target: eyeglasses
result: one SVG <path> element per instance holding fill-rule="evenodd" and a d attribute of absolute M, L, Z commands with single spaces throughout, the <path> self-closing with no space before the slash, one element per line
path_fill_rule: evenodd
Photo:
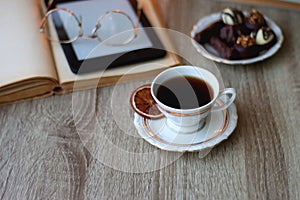
<path fill-rule="evenodd" d="M 82 17 L 80 16 L 78 17 L 72 10 L 65 8 L 59 8 L 49 9 L 52 7 L 54 0 L 50 0 L 48 4 L 47 12 L 41 21 L 40 26 L 40 32 L 45 33 L 48 39 L 52 41 L 59 42 L 65 44 L 71 43 L 75 41 L 79 38 L 86 38 L 93 39 L 95 38 L 102 42 L 106 45 L 113 46 L 119 46 L 128 44 L 136 38 L 138 34 L 138 27 L 140 20 L 142 9 L 141 2 L 137 0 L 137 22 L 135 23 L 129 15 L 124 12 L 120 10 L 111 10 L 106 12 L 99 17 L 96 22 L 95 26 L 90 35 L 84 35 L 82 27 Z M 49 29 L 49 25 L 53 25 L 54 22 L 57 32 Z"/>

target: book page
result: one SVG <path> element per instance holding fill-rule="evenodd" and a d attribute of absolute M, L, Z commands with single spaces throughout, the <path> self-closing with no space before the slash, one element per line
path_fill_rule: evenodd
<path fill-rule="evenodd" d="M 57 80 L 57 76 L 49 44 L 44 35 L 39 33 L 39 25 L 41 17 L 39 3 L 35 0 L 28 0 L 24 1 L 16 0 L 10 0 L 8 1 L 0 1 L 0 22 L 1 26 L 0 43 L 0 58 L 1 62 L 0 73 L 0 87 L 2 87 L 33 78 L 41 79 L 42 78 L 51 79 L 52 81 Z"/>

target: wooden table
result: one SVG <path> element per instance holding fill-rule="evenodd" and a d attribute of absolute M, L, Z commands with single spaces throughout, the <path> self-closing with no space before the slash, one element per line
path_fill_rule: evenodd
<path fill-rule="evenodd" d="M 0 199 L 300 199 L 300 150 L 299 146 L 300 138 L 299 130 L 300 108 L 300 48 L 299 29 L 300 12 L 277 8 L 256 6 L 259 10 L 272 19 L 282 28 L 285 38 L 283 46 L 275 56 L 262 62 L 245 66 L 233 66 L 217 64 L 225 86 L 236 88 L 238 95 L 235 102 L 238 112 L 238 125 L 231 136 L 212 150 L 207 156 L 201 159 L 199 153 L 173 153 L 159 150 L 139 137 L 133 123 L 133 113 L 126 98 L 134 87 L 148 81 L 133 82 L 115 87 L 102 88 L 96 91 L 85 91 L 0 107 Z M 161 0 L 159 6 L 169 28 L 188 35 L 194 23 L 200 18 L 229 6 L 234 6 L 248 10 L 253 7 L 222 2 L 193 0 L 186 1 L 178 0 Z M 203 59 L 190 44 L 182 44 L 176 40 L 176 46 L 188 54 L 192 62 L 200 65 L 199 60 Z M 93 138 L 92 142 L 85 144 L 86 138 Z M 94 122 L 98 123 L 95 130 Z"/>

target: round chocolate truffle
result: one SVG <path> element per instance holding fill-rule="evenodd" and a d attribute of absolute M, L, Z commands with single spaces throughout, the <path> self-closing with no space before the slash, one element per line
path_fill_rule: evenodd
<path fill-rule="evenodd" d="M 266 25 L 266 23 L 264 17 L 261 13 L 254 9 L 248 14 L 248 15 L 245 20 L 245 24 L 247 28 L 249 28 L 251 30 L 255 30 L 261 28 L 261 27 Z"/>
<path fill-rule="evenodd" d="M 255 39 L 256 44 L 259 45 L 265 45 L 271 42 L 275 37 L 275 35 L 273 31 L 268 27 L 263 27 L 259 29 L 258 30 L 251 33 L 251 37 L 254 39 Z"/>
<path fill-rule="evenodd" d="M 259 51 L 263 51 L 268 49 L 272 47 L 276 42 L 277 41 L 275 33 L 268 27 L 263 27 L 257 30 L 258 31 L 253 31 L 251 34 L 251 36 L 255 41 L 258 47 Z"/>
<path fill-rule="evenodd" d="M 223 22 L 228 25 L 233 25 L 242 24 L 244 20 L 244 16 L 242 12 L 236 9 L 229 8 L 225 8 L 222 12 L 221 15 Z"/>

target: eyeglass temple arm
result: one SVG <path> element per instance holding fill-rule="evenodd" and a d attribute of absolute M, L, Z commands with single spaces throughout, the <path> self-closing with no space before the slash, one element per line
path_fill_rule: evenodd
<path fill-rule="evenodd" d="M 44 33 L 44 26 L 46 17 L 45 19 L 45 17 L 41 20 L 40 25 L 40 33 Z M 47 4 L 47 8 L 46 13 L 49 11 L 54 2 L 54 0 L 49 0 Z"/>
<path fill-rule="evenodd" d="M 40 33 L 44 33 L 45 29 L 44 31 L 44 26 L 46 17 L 44 16 L 41 21 L 40 24 L 40 31 L 39 29 Z M 49 11 L 54 1 L 55 0 L 49 0 L 47 4 L 47 8 L 46 13 Z"/>
<path fill-rule="evenodd" d="M 138 28 L 141 17 L 142 11 L 142 1 L 144 0 L 137 0 L 137 17 L 138 19 L 136 24 L 135 25 L 135 35 L 139 34 L 138 33 Z"/>
<path fill-rule="evenodd" d="M 47 7 L 47 11 L 49 11 L 54 1 L 55 0 L 49 0 L 48 3 Z"/>
<path fill-rule="evenodd" d="M 40 33 L 44 33 L 44 26 L 46 18 L 47 13 L 50 11 L 53 4 L 55 0 L 48 0 L 46 12 L 46 14 L 42 20 L 41 19 L 40 26 Z"/>

